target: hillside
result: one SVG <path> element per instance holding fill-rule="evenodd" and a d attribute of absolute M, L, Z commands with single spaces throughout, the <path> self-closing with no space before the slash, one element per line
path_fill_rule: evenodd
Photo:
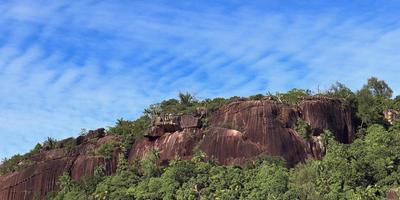
<path fill-rule="evenodd" d="M 263 95 L 259 94 L 245 98 L 239 97 L 198 100 L 193 95 L 181 93 L 178 99 L 172 99 L 150 106 L 141 117 L 133 121 L 119 119 L 114 127 L 102 128 L 90 131 L 83 131 L 79 137 L 56 141 L 50 138 L 25 155 L 17 155 L 4 161 L 0 167 L 0 199 L 120 199 L 369 199 L 396 198 L 400 182 L 400 128 L 396 110 L 400 110 L 400 97 L 392 98 L 392 90 L 382 81 L 372 77 L 360 90 L 353 92 L 338 82 L 327 91 L 314 94 L 307 90 L 295 89 L 282 93 Z"/>

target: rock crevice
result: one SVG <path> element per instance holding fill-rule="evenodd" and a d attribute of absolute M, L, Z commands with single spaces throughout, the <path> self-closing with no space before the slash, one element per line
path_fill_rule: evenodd
<path fill-rule="evenodd" d="M 261 100 L 239 100 L 223 106 L 218 110 L 212 113 L 203 108 L 199 108 L 197 115 L 160 115 L 154 119 L 144 138 L 138 140 L 133 144 L 128 157 L 130 161 L 143 158 L 150 150 L 158 149 L 160 153 L 159 163 L 164 164 L 178 156 L 184 159 L 190 159 L 198 149 L 203 152 L 210 158 L 214 158 L 221 164 L 231 164 L 240 165 L 263 154 L 282 157 L 290 167 L 302 162 L 309 158 L 321 159 L 325 151 L 320 136 L 324 130 L 330 130 L 338 141 L 342 143 L 350 143 L 354 138 L 355 127 L 354 120 L 354 114 L 349 105 L 343 100 L 339 99 L 316 97 L 302 98 L 297 106 L 283 104 L 269 99 Z M 41 150 L 40 153 L 28 158 L 36 164 L 20 171 L 0 176 L 0 200 L 19 200 L 32 199 L 36 195 L 43 197 L 49 192 L 57 190 L 56 182 L 59 176 L 68 171 L 73 179 L 79 180 L 92 174 L 97 166 L 104 165 L 106 174 L 114 173 L 116 169 L 118 153 L 116 152 L 109 158 L 92 155 L 93 150 L 108 141 L 119 140 L 116 136 L 106 135 L 103 129 L 98 129 L 76 139 L 73 148 L 65 151 L 72 139 L 67 139 L 61 142 L 62 149 Z M 313 130 L 310 140 L 304 140 L 296 130 L 296 125 L 299 119 L 304 120 Z M 207 117 L 208 124 L 201 124 L 203 117 Z"/>

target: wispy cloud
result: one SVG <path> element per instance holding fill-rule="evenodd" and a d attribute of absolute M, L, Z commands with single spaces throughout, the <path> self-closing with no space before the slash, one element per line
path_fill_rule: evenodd
<path fill-rule="evenodd" d="M 400 7 L 397 2 L 389 2 L 384 5 L 372 1 L 348 2 L 344 1 L 326 4 L 310 1 L 306 4 L 295 1 L 252 1 L 246 4 L 235 1 L 220 3 L 213 1 L 178 1 L 174 3 L 163 1 L 93 1 L 85 0 L 74 3 L 67 1 L 3 1 L 0 5 L 0 81 L 0 131 L 3 139 L 0 143 L 0 157 L 25 152 L 36 143 L 48 137 L 62 138 L 78 134 L 81 128 L 93 128 L 111 125 L 117 117 L 133 119 L 147 106 L 166 98 L 174 97 L 179 91 L 190 91 L 201 97 L 244 95 L 285 90 L 294 87 L 315 89 L 319 87 L 323 89 L 338 80 L 355 89 L 360 87 L 368 77 L 374 75 L 384 79 L 399 93 L 400 83 L 397 76 L 400 72 L 398 51 L 400 44 L 400 23 L 396 8 Z"/>

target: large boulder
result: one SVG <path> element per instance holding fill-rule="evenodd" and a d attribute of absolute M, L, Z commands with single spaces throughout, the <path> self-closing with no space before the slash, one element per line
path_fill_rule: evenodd
<path fill-rule="evenodd" d="M 222 164 L 240 164 L 261 154 L 267 154 L 284 158 L 290 167 L 309 158 L 321 159 L 325 151 L 320 135 L 325 130 L 330 130 L 339 142 L 348 143 L 354 139 L 354 133 L 353 112 L 345 100 L 321 97 L 302 98 L 298 106 L 286 105 L 270 99 L 256 100 L 238 100 L 222 107 L 214 113 L 209 120 L 209 127 L 203 128 L 197 125 L 198 119 L 194 116 L 180 116 L 179 121 L 179 128 L 173 132 L 164 132 L 157 138 L 146 138 L 134 144 L 129 155 L 130 160 L 142 157 L 152 149 L 159 149 L 161 153 L 161 160 L 164 162 L 177 156 L 190 157 L 195 147 L 204 152 L 210 157 L 214 157 Z M 306 141 L 295 131 L 296 123 L 301 118 L 307 122 L 313 130 L 313 134 L 310 140 Z M 191 127 L 197 134 L 190 135 L 184 128 Z"/>
<path fill-rule="evenodd" d="M 176 115 L 160 115 L 162 116 L 158 116 L 153 119 L 150 128 L 145 132 L 145 137 L 159 137 L 165 134 L 165 133 L 178 131 L 182 129 L 180 125 L 180 116 Z"/>
<path fill-rule="evenodd" d="M 194 154 L 193 150 L 196 145 L 202 138 L 203 134 L 200 129 L 185 129 L 185 130 L 173 132 L 174 133 L 167 133 L 163 135 L 155 140 L 151 138 L 144 138 L 135 143 L 132 148 L 129 154 L 129 161 L 131 161 L 145 157 L 146 154 L 155 149 L 159 150 L 160 156 L 160 162 L 165 163 L 177 156 L 184 158 L 189 158 Z"/>
<path fill-rule="evenodd" d="M 160 137 L 167 133 L 172 133 L 177 131 L 181 131 L 185 129 L 192 128 L 198 128 L 201 126 L 201 122 L 200 118 L 195 116 L 186 114 L 184 115 L 174 115 L 168 114 L 170 115 L 162 115 L 155 117 L 152 121 L 151 125 L 145 134 L 145 137 L 154 138 Z"/>
<path fill-rule="evenodd" d="M 182 129 L 193 128 L 199 128 L 201 126 L 201 122 L 199 117 L 194 117 L 196 116 L 185 114 L 187 115 L 184 115 L 180 116 L 180 126 Z"/>
<path fill-rule="evenodd" d="M 299 105 L 302 118 L 314 129 L 314 135 L 318 135 L 326 129 L 331 131 L 335 136 L 338 141 L 342 143 L 351 143 L 353 140 L 355 135 L 354 114 L 347 102 L 343 99 L 332 98 L 322 97 L 307 97 L 302 100 Z"/>
<path fill-rule="evenodd" d="M 244 134 L 237 130 L 224 128 L 215 127 L 210 129 L 203 139 L 200 144 L 200 150 L 201 150 L 208 155 L 216 158 L 220 164 L 235 164 L 240 165 L 244 163 L 247 159 L 258 155 L 265 151 L 264 147 L 260 144 L 247 139 Z"/>
<path fill-rule="evenodd" d="M 247 161 L 252 159 L 261 154 L 279 156 L 285 159 L 288 166 L 293 166 L 310 158 L 321 159 L 325 151 L 320 134 L 327 129 L 331 131 L 339 142 L 350 143 L 354 137 L 354 114 L 350 107 L 345 100 L 321 97 L 302 98 L 298 106 L 288 105 L 276 102 L 272 99 L 254 100 L 239 99 L 224 106 L 212 113 L 207 113 L 205 109 L 198 111 L 198 115 L 168 115 L 160 116 L 154 119 L 145 137 L 135 142 L 129 153 L 129 160 L 141 159 L 150 151 L 156 149 L 160 152 L 159 163 L 166 164 L 170 160 L 178 156 L 185 159 L 190 159 L 198 149 L 204 152 L 209 156 L 216 159 L 219 163 L 240 165 Z M 118 151 L 114 152 L 111 157 L 94 156 L 90 153 L 103 144 L 112 141 L 121 141 L 117 136 L 107 135 L 104 129 L 98 129 L 74 140 L 68 139 L 58 143 L 58 149 L 47 150 L 43 149 L 37 154 L 31 156 L 27 161 L 35 163 L 32 166 L 16 172 L 0 176 L 0 200 L 18 200 L 33 199 L 34 196 L 43 197 L 48 193 L 57 189 L 57 181 L 59 176 L 66 172 L 70 174 L 74 180 L 79 180 L 86 176 L 92 175 L 96 168 L 102 164 L 107 175 L 116 171 Z M 313 135 L 309 141 L 305 141 L 296 131 L 296 124 L 299 119 L 306 121 L 312 127 Z M 208 127 L 203 127 L 201 123 L 201 117 L 208 117 Z"/>
<path fill-rule="evenodd" d="M 266 100 L 261 101 L 237 101 L 223 107 L 215 114 L 211 120 L 211 125 L 215 127 L 229 128 L 241 132 L 246 139 L 248 144 L 249 143 L 257 144 L 261 150 L 258 154 L 246 157 L 248 159 L 262 153 L 270 155 L 283 157 L 287 162 L 289 166 L 291 166 L 307 158 L 306 145 L 299 135 L 291 129 L 295 124 L 297 113 L 297 109 L 289 106 L 272 101 Z M 237 146 L 221 143 L 220 146 L 216 146 L 213 148 L 222 148 L 228 152 L 232 151 L 235 152 L 246 151 L 243 149 L 236 150 Z M 220 155 L 214 155 L 218 160 L 231 159 L 229 158 L 218 158 Z M 209 136 L 213 138 L 217 136 Z M 241 155 L 236 156 L 241 157 Z"/>

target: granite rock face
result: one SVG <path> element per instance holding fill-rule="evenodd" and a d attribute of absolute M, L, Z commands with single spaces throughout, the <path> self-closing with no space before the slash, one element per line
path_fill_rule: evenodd
<path fill-rule="evenodd" d="M 303 99 L 299 106 L 302 118 L 311 125 L 314 130 L 314 135 L 318 135 L 323 132 L 324 128 L 330 130 L 335 136 L 338 141 L 342 143 L 350 143 L 354 138 L 355 127 L 354 123 L 354 113 L 344 100 L 338 99 L 318 97 L 308 97 Z"/>
<path fill-rule="evenodd" d="M 33 165 L 20 171 L 0 176 L 0 200 L 29 200 L 35 197 L 43 197 L 48 193 L 57 190 L 57 182 L 59 177 L 65 172 L 69 173 L 73 179 L 78 180 L 86 176 L 92 175 L 97 166 L 104 166 L 106 175 L 115 172 L 117 163 L 117 154 L 113 155 L 112 158 L 105 158 L 101 156 L 90 156 L 88 152 L 93 150 L 100 145 L 102 140 L 104 141 L 104 129 L 100 129 L 95 131 L 91 131 L 85 136 L 81 136 L 74 140 L 75 144 L 73 149 L 68 149 L 62 148 L 50 150 L 44 150 L 28 159 L 35 163 Z M 61 148 L 66 141 L 63 140 L 59 144 Z M 117 138 L 113 138 L 115 141 Z"/>
<path fill-rule="evenodd" d="M 289 167 L 310 158 L 321 159 L 325 152 L 320 135 L 326 129 L 331 131 L 339 142 L 350 143 L 354 137 L 354 113 L 344 100 L 322 97 L 311 97 L 302 99 L 298 106 L 287 105 L 271 100 L 238 100 L 222 107 L 209 118 L 209 124 L 206 128 L 199 126 L 182 126 L 170 132 L 164 130 L 158 137 L 145 138 L 134 144 L 129 155 L 130 160 L 141 158 L 152 149 L 158 149 L 160 153 L 160 161 L 165 162 L 177 156 L 190 158 L 196 149 L 203 151 L 210 157 L 214 157 L 222 164 L 241 164 L 261 154 L 265 154 L 284 157 Z M 311 126 L 313 134 L 311 140 L 305 141 L 295 130 L 296 123 L 300 118 Z"/>
<path fill-rule="evenodd" d="M 133 144 L 128 157 L 130 161 L 143 158 L 147 153 L 154 149 L 158 149 L 160 154 L 159 164 L 165 164 L 177 156 L 189 160 L 197 150 L 201 150 L 210 158 L 214 158 L 221 164 L 241 165 L 261 154 L 279 156 L 285 159 L 289 168 L 304 161 L 308 158 L 321 159 L 325 151 L 320 134 L 327 129 L 331 131 L 339 142 L 346 143 L 351 143 L 354 137 L 354 113 L 344 100 L 320 97 L 303 98 L 297 106 L 283 104 L 271 99 L 257 100 L 239 99 L 222 107 L 211 114 L 204 108 L 199 108 L 196 115 L 164 115 L 156 117 L 144 137 Z M 103 165 L 107 175 L 116 171 L 118 153 L 116 150 L 111 157 L 94 156 L 92 152 L 101 145 L 110 141 L 116 141 L 120 140 L 117 136 L 106 135 L 104 129 L 98 129 L 76 139 L 67 139 L 59 142 L 60 148 L 49 150 L 43 150 L 29 158 L 33 165 L 20 171 L 0 176 L 0 200 L 18 200 L 33 199 L 34 196 L 43 197 L 49 192 L 57 190 L 56 182 L 59 176 L 67 171 L 73 179 L 78 180 L 93 173 L 97 166 Z M 303 119 L 312 129 L 312 138 L 306 141 L 294 130 L 299 119 Z M 74 147 L 70 148 L 71 142 L 75 143 Z M 207 125 L 201 123 L 207 121 Z"/>

